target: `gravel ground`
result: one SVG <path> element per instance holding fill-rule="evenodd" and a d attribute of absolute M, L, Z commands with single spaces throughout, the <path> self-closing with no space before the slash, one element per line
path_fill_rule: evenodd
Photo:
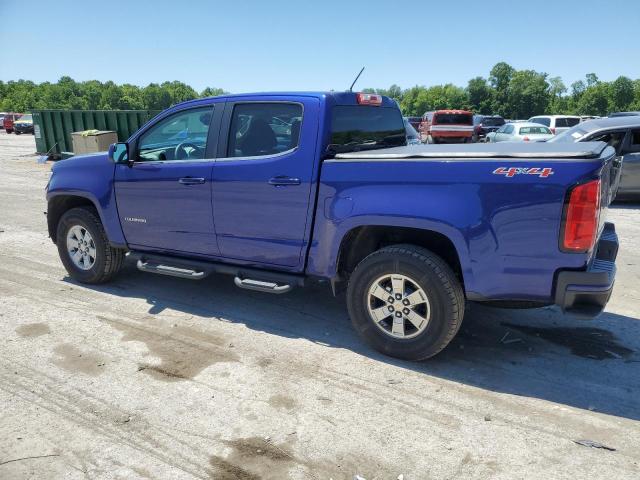
<path fill-rule="evenodd" d="M 515 479 L 640 478 L 640 210 L 629 204 L 609 210 L 621 239 L 617 285 L 606 313 L 590 323 L 563 316 L 556 308 L 505 311 L 470 304 L 460 334 L 442 354 L 428 362 L 408 363 L 384 357 L 363 346 L 350 328 L 344 303 L 322 288 L 301 289 L 280 297 L 235 289 L 230 276 L 213 276 L 198 282 L 140 273 L 129 263 L 116 282 L 101 287 L 85 287 L 70 281 L 46 232 L 44 190 L 50 166 L 36 163 L 33 136 L 0 133 L 0 479 L 162 478 L 269 479 L 398 479 Z M 577 444 L 585 439 L 610 449 Z"/>

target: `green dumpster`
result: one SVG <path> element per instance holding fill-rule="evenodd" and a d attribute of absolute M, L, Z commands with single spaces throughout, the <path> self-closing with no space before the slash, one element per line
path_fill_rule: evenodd
<path fill-rule="evenodd" d="M 116 131 L 119 141 L 124 141 L 144 124 L 160 111 L 150 110 L 33 110 L 34 133 L 35 137 L 37 152 L 41 154 L 49 154 L 55 156 L 66 156 L 73 152 L 71 136 L 72 132 L 82 131 L 95 129 Z"/>

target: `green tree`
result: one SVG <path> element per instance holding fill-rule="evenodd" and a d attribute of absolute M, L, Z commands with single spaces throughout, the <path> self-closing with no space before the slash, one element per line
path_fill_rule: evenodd
<path fill-rule="evenodd" d="M 494 102 L 493 111 L 502 115 L 506 115 L 508 99 L 508 88 L 512 78 L 516 70 L 505 62 L 499 62 L 490 70 L 489 81 L 494 90 Z"/>
<path fill-rule="evenodd" d="M 547 74 L 543 73 L 539 73 L 532 70 L 523 70 L 514 72 L 510 80 L 507 92 L 507 102 L 504 110 L 508 117 L 513 118 L 528 118 L 545 112 L 549 103 L 549 90 L 550 86 L 546 79 Z"/>
<path fill-rule="evenodd" d="M 620 76 L 610 84 L 610 104 L 609 106 L 612 111 L 622 111 L 630 109 L 630 108 L 634 101 L 634 84 L 632 80 L 624 76 Z"/>
<path fill-rule="evenodd" d="M 494 98 L 494 91 L 488 84 L 485 78 L 479 76 L 469 80 L 466 90 L 470 107 L 474 112 L 482 114 L 490 114 L 493 112 Z"/>

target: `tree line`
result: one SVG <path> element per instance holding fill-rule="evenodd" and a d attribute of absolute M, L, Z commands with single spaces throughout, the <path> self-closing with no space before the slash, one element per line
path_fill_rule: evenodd
<path fill-rule="evenodd" d="M 563 114 L 604 116 L 613 111 L 640 110 L 640 79 L 633 80 L 622 75 L 612 82 L 600 81 L 595 73 L 588 73 L 584 80 L 574 81 L 568 89 L 560 77 L 549 77 L 548 74 L 531 70 L 517 70 L 505 62 L 499 62 L 491 70 L 487 79 L 481 76 L 470 79 L 464 88 L 452 84 L 438 85 L 428 87 L 418 86 L 402 90 L 397 84 L 387 89 L 365 89 L 370 92 L 389 96 L 397 100 L 404 114 L 408 116 L 419 116 L 428 111 L 440 109 L 465 109 L 481 114 L 495 114 L 512 119 L 526 119 L 532 116 L 543 114 Z"/>
<path fill-rule="evenodd" d="M 496 114 L 513 119 L 524 119 L 541 114 L 607 115 L 611 111 L 640 110 L 640 79 L 635 80 L 622 76 L 611 82 L 600 81 L 595 73 L 591 73 L 567 87 L 560 77 L 551 77 L 546 73 L 529 70 L 517 70 L 505 62 L 499 62 L 492 68 L 487 78 L 480 76 L 470 79 L 465 88 L 451 84 L 427 86 L 416 86 L 406 89 L 393 85 L 387 89 L 368 88 L 363 91 L 387 95 L 397 100 L 404 114 L 408 116 L 419 116 L 427 111 L 439 109 L 465 109 L 482 114 Z M 150 84 L 144 87 L 128 84 L 119 85 L 110 81 L 102 82 L 96 80 L 77 82 L 65 75 L 55 83 L 45 82 L 39 84 L 25 80 L 0 82 L 0 111 L 24 112 L 34 109 L 123 109 L 162 110 L 176 103 L 196 98 L 220 95 L 226 93 L 223 89 L 209 87 L 199 92 L 182 82 L 176 81 Z"/>
<path fill-rule="evenodd" d="M 180 102 L 197 98 L 221 95 L 227 92 L 221 89 L 208 87 L 199 92 L 183 82 L 175 81 L 158 84 L 152 83 L 144 87 L 128 84 L 118 85 L 111 81 L 103 82 L 95 80 L 77 82 L 65 75 L 55 83 L 45 82 L 37 84 L 31 81 L 24 80 L 0 82 L 0 111 L 25 112 L 34 109 L 68 109 L 91 110 L 162 110 Z"/>

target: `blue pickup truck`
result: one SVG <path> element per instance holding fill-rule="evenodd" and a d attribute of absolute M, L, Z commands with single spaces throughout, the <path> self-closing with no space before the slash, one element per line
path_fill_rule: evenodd
<path fill-rule="evenodd" d="M 55 163 L 47 189 L 49 233 L 71 278 L 89 285 L 112 280 L 128 255 L 142 271 L 198 280 L 214 272 L 232 274 L 237 287 L 279 294 L 312 281 L 330 282 L 335 294 L 346 291 L 347 307 L 355 330 L 375 349 L 395 357 L 417 360 L 434 356 L 450 342 L 461 326 L 466 301 L 487 302 L 497 306 L 530 307 L 557 304 L 566 312 L 592 317 L 601 312 L 610 297 L 614 281 L 618 241 L 613 224 L 604 222 L 606 210 L 616 192 L 619 173 L 614 150 L 601 142 L 566 144 L 491 144 L 407 146 L 401 111 L 393 100 L 374 94 L 330 92 L 234 95 L 189 101 L 170 108 L 146 124 L 126 142 L 112 145 L 108 153 L 71 158 Z"/>

